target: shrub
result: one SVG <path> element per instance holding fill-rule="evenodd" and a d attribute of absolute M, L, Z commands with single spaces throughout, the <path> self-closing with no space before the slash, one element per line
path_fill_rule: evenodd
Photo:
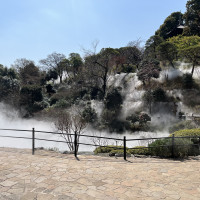
<path fill-rule="evenodd" d="M 135 146 L 134 149 L 129 149 L 129 152 L 132 154 L 147 155 L 149 154 L 149 152 L 148 148 L 143 148 L 146 146 Z"/>
<path fill-rule="evenodd" d="M 85 108 L 82 113 L 82 117 L 84 118 L 86 122 L 93 123 L 97 120 L 97 114 L 95 110 L 90 106 L 89 106 L 85 107 Z"/>
<path fill-rule="evenodd" d="M 172 157 L 172 140 L 169 138 L 165 138 L 167 139 L 160 139 L 153 142 L 148 146 L 152 148 L 149 149 L 149 152 L 151 156 L 168 157 Z M 176 138 L 174 141 L 175 144 L 174 149 L 174 157 L 177 158 L 182 158 L 186 157 L 190 155 L 194 155 L 194 150 L 193 152 L 192 146 L 193 142 L 188 139 L 182 138 Z"/>
<path fill-rule="evenodd" d="M 188 128 L 186 129 L 190 129 L 197 128 L 197 125 L 192 121 L 182 121 L 180 122 L 175 124 L 169 128 L 169 132 L 172 133 L 176 131 L 182 130 Z"/>
<path fill-rule="evenodd" d="M 191 74 L 187 73 L 183 75 L 183 88 L 190 89 L 194 86 L 194 79 L 193 79 Z"/>
<path fill-rule="evenodd" d="M 186 129 L 182 130 L 176 131 L 173 133 L 175 137 L 180 137 L 183 136 L 181 137 L 188 136 L 196 136 L 200 137 L 200 129 Z M 170 137 L 172 137 L 172 134 L 170 134 Z"/>
<path fill-rule="evenodd" d="M 114 89 L 106 95 L 105 102 L 105 107 L 110 110 L 114 110 L 119 109 L 119 108 L 123 102 L 122 96 L 121 95 L 117 89 Z"/>
<path fill-rule="evenodd" d="M 162 88 L 158 88 L 154 90 L 152 94 L 153 96 L 153 101 L 156 102 L 165 102 L 167 99 L 166 93 Z"/>
<path fill-rule="evenodd" d="M 70 107 L 70 103 L 64 99 L 61 99 L 57 101 L 54 105 L 54 107 L 59 108 L 65 108 Z"/>
<path fill-rule="evenodd" d="M 123 151 L 123 146 L 107 145 L 109 146 L 103 147 L 98 147 L 94 150 L 94 154 L 105 153 L 109 153 L 113 150 L 116 150 L 117 147 L 117 150 L 121 150 L 122 149 Z"/>

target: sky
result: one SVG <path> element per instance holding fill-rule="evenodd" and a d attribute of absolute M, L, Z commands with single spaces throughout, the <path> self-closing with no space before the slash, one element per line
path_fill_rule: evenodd
<path fill-rule="evenodd" d="M 44 59 L 53 52 L 62 53 L 68 57 L 69 53 L 79 53 L 83 56 L 83 49 L 92 49 L 92 42 L 99 41 L 97 48 L 97 52 L 102 48 L 110 47 L 115 48 L 126 46 L 130 41 L 134 41 L 139 39 L 145 42 L 150 36 L 154 35 L 155 32 L 168 16 L 173 12 L 180 11 L 184 13 L 187 0 L 0 0 L 0 64 L 9 67 L 13 64 L 16 59 L 23 58 L 34 60 L 37 65 L 40 59 Z"/>

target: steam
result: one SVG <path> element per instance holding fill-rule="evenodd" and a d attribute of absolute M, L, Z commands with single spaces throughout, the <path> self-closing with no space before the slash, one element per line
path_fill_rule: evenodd
<path fill-rule="evenodd" d="M 84 133 L 88 135 L 104 136 L 106 137 L 123 138 L 124 135 L 128 139 L 146 138 L 159 137 L 164 137 L 169 135 L 167 128 L 173 123 L 177 121 L 179 112 L 183 112 L 190 117 L 192 114 L 192 110 L 188 107 L 183 104 L 183 100 L 182 91 L 178 89 L 174 90 L 167 91 L 167 94 L 175 98 L 179 98 L 180 100 L 177 104 L 177 112 L 174 116 L 167 112 L 162 103 L 155 106 L 159 108 L 159 112 L 153 115 L 151 122 L 153 126 L 160 126 L 165 131 L 159 132 L 135 132 L 133 133 L 129 132 L 125 132 L 122 134 L 113 133 L 109 133 L 109 131 L 99 131 L 95 130 L 88 126 Z M 110 88 L 114 87 L 119 88 L 122 95 L 124 99 L 123 104 L 121 110 L 121 114 L 120 118 L 123 119 L 132 114 L 143 109 L 142 106 L 143 106 L 142 97 L 145 91 L 136 89 L 142 84 L 138 79 L 136 73 L 132 73 L 128 74 L 122 73 L 110 77 L 108 84 Z M 44 131 L 50 131 L 55 132 L 56 130 L 53 123 L 49 121 L 43 121 L 35 119 L 25 119 L 21 118 L 20 114 L 17 110 L 10 106 L 4 103 L 0 103 L 0 129 L 21 129 L 32 130 L 33 127 L 35 130 Z M 157 81 L 163 82 L 167 76 L 170 81 L 180 76 L 187 72 L 191 72 L 191 69 L 188 69 L 187 64 L 179 63 L 180 66 L 179 69 L 170 68 L 162 71 L 160 77 Z M 0 147 L 31 148 L 31 140 L 18 139 L 4 138 L 0 138 Z M 53 148 L 57 148 L 61 151 L 65 151 L 69 149 L 66 144 L 60 143 L 40 141 L 36 141 L 36 147 Z M 96 100 L 91 100 L 91 107 L 95 109 L 99 117 L 100 117 L 103 110 L 103 102 Z M 31 137 L 31 132 L 24 132 L 0 131 L 0 135 L 6 135 L 27 137 Z M 63 138 L 51 134 L 37 133 L 36 131 L 36 137 L 41 138 L 47 139 L 58 140 L 63 141 Z M 133 142 L 128 142 L 127 146 L 131 147 L 143 145 L 147 145 L 148 142 L 131 141 Z M 80 145 L 80 151 L 93 151 L 95 147 Z M 89 138 L 84 137 L 80 137 L 80 142 L 93 144 L 93 141 Z M 194 78 L 200 78 L 200 67 L 196 67 L 194 74 Z M 107 144 L 117 145 L 116 144 L 120 145 L 121 144 L 116 142 L 118 141 L 112 140 Z"/>

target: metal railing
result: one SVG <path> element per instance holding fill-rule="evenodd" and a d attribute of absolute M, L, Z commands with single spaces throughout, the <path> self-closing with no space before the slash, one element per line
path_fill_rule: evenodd
<path fill-rule="evenodd" d="M 4 138 L 23 139 L 32 140 L 32 155 L 34 155 L 36 150 L 35 146 L 35 142 L 36 140 L 41 141 L 53 142 L 60 143 L 70 143 L 74 145 L 74 155 L 77 159 L 77 156 L 78 152 L 77 145 L 84 145 L 98 147 L 108 147 L 110 148 L 123 150 L 123 156 L 125 161 L 127 159 L 127 142 L 134 141 L 146 141 L 150 140 L 153 141 L 161 139 L 170 139 L 171 141 L 171 145 L 159 145 L 159 147 L 171 147 L 171 154 L 173 158 L 175 154 L 175 146 L 190 146 L 187 144 L 175 144 L 175 139 L 178 138 L 186 138 L 190 139 L 195 138 L 198 140 L 198 144 L 192 144 L 192 146 L 198 146 L 200 149 L 200 137 L 198 136 L 187 136 L 175 137 L 174 134 L 170 137 L 158 137 L 144 138 L 130 139 L 126 139 L 126 136 L 120 139 L 121 138 L 106 137 L 98 136 L 86 135 L 84 134 L 78 135 L 80 137 L 86 137 L 91 138 L 102 139 L 120 141 L 123 143 L 123 146 L 114 146 L 95 144 L 79 142 L 77 139 L 77 135 L 78 134 L 66 134 L 64 135 L 69 135 L 74 137 L 74 141 L 72 142 L 66 141 L 61 141 L 57 140 L 40 138 L 36 137 L 36 133 L 41 133 L 57 135 L 63 135 L 63 133 L 56 132 L 42 131 L 36 131 L 33 127 L 32 130 L 16 129 L 0 129 L 0 131 L 9 131 L 24 132 L 28 132 L 32 133 L 32 137 L 13 136 L 9 135 L 0 135 L 0 137 Z M 129 149 L 144 149 L 149 148 L 147 149 L 156 148 L 158 147 L 148 146 L 146 147 L 139 147 L 128 148 Z"/>

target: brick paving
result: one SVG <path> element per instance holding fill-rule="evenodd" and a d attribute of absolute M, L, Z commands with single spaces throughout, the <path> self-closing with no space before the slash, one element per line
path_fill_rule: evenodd
<path fill-rule="evenodd" d="M 145 199 L 143 200 L 157 199 L 174 200 L 172 199 L 191 200 L 200 200 L 200 158 L 198 157 L 182 161 L 152 158 L 136 158 L 134 157 L 128 158 L 129 162 L 123 161 L 123 158 L 104 157 L 89 155 L 79 155 L 79 161 L 75 159 L 72 155 L 41 150 L 37 150 L 35 156 L 31 155 L 31 150 L 22 149 L 0 148 L 0 200 L 73 200 L 80 199 L 91 200 L 96 199 L 111 200 L 122 199 L 127 200 L 134 199 Z"/>

